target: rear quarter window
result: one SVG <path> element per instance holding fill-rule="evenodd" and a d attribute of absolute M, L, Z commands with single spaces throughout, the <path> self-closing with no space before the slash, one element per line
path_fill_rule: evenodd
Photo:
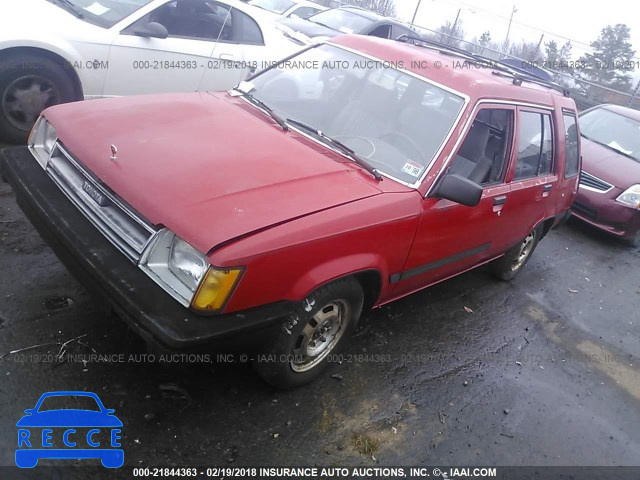
<path fill-rule="evenodd" d="M 579 171 L 579 141 L 576 116 L 574 113 L 563 112 L 563 117 L 565 140 L 565 178 L 569 178 L 578 175 Z"/>

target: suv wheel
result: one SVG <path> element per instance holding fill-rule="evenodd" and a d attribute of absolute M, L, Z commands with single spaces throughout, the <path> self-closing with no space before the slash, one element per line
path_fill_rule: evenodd
<path fill-rule="evenodd" d="M 512 279 L 521 271 L 528 261 L 536 247 L 542 235 L 542 228 L 537 226 L 517 245 L 512 248 L 502 257 L 490 263 L 490 268 L 493 274 L 503 280 L 507 281 Z"/>
<path fill-rule="evenodd" d="M 24 143 L 33 125 L 42 111 L 53 105 L 74 100 L 74 92 L 71 80 L 61 67 L 53 61 L 47 58 L 35 55 L 25 55 L 17 56 L 13 55 L 3 59 L 0 71 L 0 138 L 11 143 Z"/>
<path fill-rule="evenodd" d="M 287 389 L 301 386 L 316 378 L 329 363 L 328 358 L 330 354 L 338 352 L 355 328 L 363 308 L 363 292 L 359 283 L 354 279 L 344 279 L 320 288 L 303 301 L 301 306 L 281 328 L 276 339 L 268 349 L 267 354 L 253 362 L 254 369 L 268 383 L 278 388 Z"/>

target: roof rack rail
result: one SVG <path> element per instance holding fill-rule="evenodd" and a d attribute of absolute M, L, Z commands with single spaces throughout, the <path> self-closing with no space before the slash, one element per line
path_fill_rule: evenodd
<path fill-rule="evenodd" d="M 566 97 L 570 96 L 568 90 L 558 83 L 546 80 L 523 68 L 519 68 L 502 62 L 502 61 L 489 58 L 466 50 L 433 40 L 405 34 L 396 38 L 396 42 L 411 43 L 415 45 L 436 50 L 441 53 L 445 54 L 458 56 L 471 61 L 483 64 L 494 70 L 492 73 L 499 76 L 512 78 L 513 85 L 520 85 L 524 82 L 532 83 L 552 89 L 561 93 Z"/>

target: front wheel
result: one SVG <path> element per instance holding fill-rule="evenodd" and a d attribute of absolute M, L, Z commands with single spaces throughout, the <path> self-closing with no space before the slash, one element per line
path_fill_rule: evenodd
<path fill-rule="evenodd" d="M 329 355 L 337 353 L 354 330 L 363 308 L 363 292 L 359 283 L 354 279 L 344 279 L 320 288 L 303 301 L 301 306 L 291 316 L 280 329 L 275 340 L 268 348 L 266 355 L 259 355 L 253 365 L 258 374 L 268 383 L 278 388 L 287 389 L 299 387 L 315 379 L 328 364 Z"/>
<path fill-rule="evenodd" d="M 512 248 L 502 257 L 490 263 L 490 268 L 493 274 L 499 278 L 506 281 L 513 279 L 524 267 L 530 258 L 542 236 L 542 228 L 537 226 L 517 245 Z"/>
<path fill-rule="evenodd" d="M 623 243 L 624 243 L 628 246 L 633 247 L 631 248 L 636 248 L 640 247 L 640 229 L 631 237 L 623 239 Z"/>

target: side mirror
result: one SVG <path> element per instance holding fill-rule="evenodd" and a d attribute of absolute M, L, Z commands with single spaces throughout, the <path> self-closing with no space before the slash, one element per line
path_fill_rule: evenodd
<path fill-rule="evenodd" d="M 167 28 L 163 25 L 157 22 L 151 22 L 144 25 L 138 27 L 134 29 L 133 33 L 138 36 L 152 38 L 156 38 L 163 39 L 167 38 L 169 34 Z"/>
<path fill-rule="evenodd" d="M 24 413 L 28 414 L 32 414 L 34 413 L 34 409 L 26 409 L 25 408 Z"/>
<path fill-rule="evenodd" d="M 442 179 L 434 192 L 433 196 L 445 199 L 464 205 L 472 207 L 478 205 L 482 196 L 483 188 L 478 184 L 458 174 L 447 174 Z"/>
<path fill-rule="evenodd" d="M 105 413 L 109 415 L 113 414 L 114 412 L 115 414 L 115 409 L 105 409 Z"/>

